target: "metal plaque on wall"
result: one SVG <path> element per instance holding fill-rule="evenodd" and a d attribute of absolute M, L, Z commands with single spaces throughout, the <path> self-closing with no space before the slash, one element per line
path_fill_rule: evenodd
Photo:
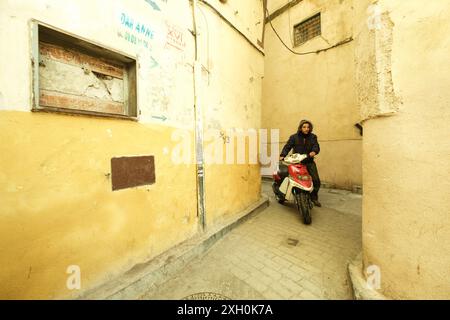
<path fill-rule="evenodd" d="M 112 189 L 113 191 L 123 189 L 152 184 L 155 183 L 155 173 L 154 156 L 137 156 L 135 157 L 119 157 L 111 159 L 111 167 Z"/>

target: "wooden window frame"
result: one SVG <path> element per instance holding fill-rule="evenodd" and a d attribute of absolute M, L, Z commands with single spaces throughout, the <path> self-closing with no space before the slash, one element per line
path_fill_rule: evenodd
<path fill-rule="evenodd" d="M 32 82 L 31 111 L 46 112 L 52 112 L 66 114 L 84 115 L 100 117 L 114 118 L 138 121 L 140 113 L 138 105 L 138 80 L 137 71 L 139 63 L 137 58 L 128 55 L 97 43 L 36 20 L 31 20 L 31 56 Z M 43 34 L 51 38 L 52 37 L 53 44 L 67 46 L 86 54 L 96 55 L 102 58 L 119 62 L 125 65 L 124 80 L 124 106 L 126 114 L 123 115 L 98 111 L 82 110 L 66 108 L 45 106 L 40 105 L 39 65 L 40 61 L 40 51 L 39 47 L 40 39 Z"/>

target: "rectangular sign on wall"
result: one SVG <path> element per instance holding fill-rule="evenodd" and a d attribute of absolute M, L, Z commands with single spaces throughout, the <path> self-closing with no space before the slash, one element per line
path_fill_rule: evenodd
<path fill-rule="evenodd" d="M 148 185 L 155 183 L 155 173 L 154 156 L 138 156 L 134 157 L 127 157 L 111 158 L 111 167 L 112 189 L 113 191 L 117 190 L 130 188 L 139 186 Z"/>

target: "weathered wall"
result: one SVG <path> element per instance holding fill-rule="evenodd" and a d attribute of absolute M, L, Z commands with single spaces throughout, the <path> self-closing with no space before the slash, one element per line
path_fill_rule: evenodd
<path fill-rule="evenodd" d="M 36 1 L 0 1 L 0 71 L 0 133 L 1 137 L 0 178 L 0 261 L 0 298 L 50 298 L 73 297 L 81 293 L 66 289 L 66 270 L 69 265 L 80 265 L 82 278 L 82 291 L 89 289 L 127 270 L 134 265 L 152 258 L 180 242 L 198 234 L 196 175 L 194 160 L 194 134 L 193 85 L 194 38 L 189 31 L 192 27 L 192 11 L 188 1 L 155 0 L 129 1 L 109 0 L 63 1 L 50 0 Z M 138 122 L 46 113 L 31 113 L 30 19 L 36 19 L 138 59 L 138 105 L 140 113 Z M 204 93 L 200 102 L 205 108 L 204 116 L 205 124 L 215 123 L 220 128 L 258 126 L 263 56 L 219 17 L 203 6 L 198 17 L 200 28 L 200 52 L 203 69 L 201 86 Z M 232 216 L 259 198 L 258 166 L 239 165 L 206 168 L 207 220 L 213 225 L 219 224 L 223 215 Z M 112 192 L 110 177 L 110 158 L 131 155 L 155 155 L 156 183 L 152 185 Z M 246 21 L 247 17 L 262 14 L 259 0 L 248 2 L 229 1 L 225 6 L 216 1 L 210 1 L 227 15 L 233 12 L 234 22 L 255 44 L 259 33 L 257 21 Z M 191 163 L 175 165 L 172 161 L 172 152 L 181 146 L 175 137 L 184 129 L 190 154 Z M 126 25 L 127 18 L 144 25 L 151 33 L 141 33 Z M 250 89 L 254 94 L 245 98 L 248 110 L 229 97 L 242 96 Z M 212 119 L 215 108 L 220 114 L 219 119 Z M 224 192 L 232 185 L 233 192 Z M 234 15 L 234 6 L 240 11 Z M 249 179 L 243 184 L 242 177 Z"/>
<path fill-rule="evenodd" d="M 191 165 L 171 166 L 170 156 L 163 153 L 163 148 L 170 145 L 171 130 L 163 127 L 140 125 L 128 121 L 124 121 L 38 114 L 13 111 L 1 111 L 0 121 L 2 145 L 1 168 L 1 191 L 0 195 L 2 206 L 0 218 L 1 254 L 0 297 L 5 298 L 54 298 L 71 295 L 66 288 L 66 268 L 71 265 L 78 265 L 81 269 L 82 289 L 86 289 L 162 252 L 177 243 L 193 235 L 197 229 L 195 181 L 195 168 Z M 116 155 L 142 155 L 153 154 L 156 159 L 156 183 L 150 186 L 111 192 L 110 159 Z"/>
<path fill-rule="evenodd" d="M 450 246 L 450 203 L 448 199 L 450 184 L 448 177 L 450 173 L 450 131 L 448 124 L 450 117 L 450 95 L 448 89 L 450 85 L 448 55 L 450 47 L 449 33 L 450 29 L 450 3 L 444 0 L 428 2 L 424 5 L 423 1 L 379 0 L 376 11 L 372 8 L 367 10 L 372 1 L 361 1 L 355 6 L 359 16 L 356 57 L 361 115 L 364 121 L 363 172 L 364 185 L 363 212 L 363 250 L 364 266 L 378 265 L 381 272 L 381 292 L 389 298 L 410 299 L 450 299 L 450 258 L 448 254 Z M 374 19 L 373 13 L 380 12 L 379 18 Z"/>
<path fill-rule="evenodd" d="M 354 46 L 352 42 L 318 54 L 306 55 L 293 55 L 281 43 L 267 23 L 266 29 L 265 49 L 267 53 L 265 60 L 265 75 L 263 83 L 263 103 L 262 126 L 266 128 L 280 128 L 280 150 L 291 134 L 295 133 L 301 119 L 310 119 L 314 124 L 322 150 L 317 159 L 321 179 L 342 188 L 351 189 L 353 185 L 362 185 L 361 152 L 362 144 L 359 130 L 353 126 L 360 120 L 355 90 L 354 67 Z M 353 36 L 353 16 L 352 9 L 353 1 L 347 0 L 318 1 L 304 0 L 271 21 L 284 42 L 297 52 L 309 52 L 329 47 Z M 321 11 L 322 21 L 322 35 L 312 39 L 300 46 L 293 48 L 293 25 Z M 286 4 L 287 1 L 269 1 L 268 5 L 271 13 Z"/>
<path fill-rule="evenodd" d="M 260 190 L 259 164 L 247 161 L 241 165 L 236 160 L 231 163 L 226 163 L 226 149 L 233 150 L 236 156 L 238 141 L 232 138 L 233 129 L 244 130 L 261 128 L 261 108 L 262 80 L 264 69 L 264 61 L 262 53 L 249 44 L 245 45 L 246 40 L 228 25 L 219 20 L 214 18 L 215 14 L 211 8 L 200 3 L 201 14 L 198 19 L 200 31 L 200 59 L 205 67 L 203 71 L 203 88 L 204 124 L 206 136 L 205 148 L 211 148 L 217 143 L 223 147 L 223 163 L 207 163 L 205 168 L 206 190 L 205 199 L 209 225 L 216 225 L 225 219 L 230 219 L 234 213 L 238 212 L 259 198 Z M 256 46 L 262 35 L 263 8 L 260 0 L 244 1 L 232 0 L 223 5 L 218 0 L 209 2 L 215 9 L 221 9 L 223 16 L 240 29 L 248 39 Z M 235 47 L 237 43 L 241 44 L 240 48 Z"/>

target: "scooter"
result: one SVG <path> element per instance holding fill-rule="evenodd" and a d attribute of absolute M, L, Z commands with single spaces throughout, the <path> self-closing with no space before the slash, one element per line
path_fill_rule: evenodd
<path fill-rule="evenodd" d="M 272 187 L 278 202 L 282 204 L 286 201 L 295 201 L 297 208 L 303 219 L 304 224 L 308 225 L 312 223 L 311 210 L 314 206 L 311 197 L 311 193 L 313 190 L 313 183 L 312 178 L 309 174 L 306 165 L 300 163 L 309 156 L 297 153 L 286 157 L 280 162 L 279 169 L 273 173 L 273 177 L 274 181 Z"/>

